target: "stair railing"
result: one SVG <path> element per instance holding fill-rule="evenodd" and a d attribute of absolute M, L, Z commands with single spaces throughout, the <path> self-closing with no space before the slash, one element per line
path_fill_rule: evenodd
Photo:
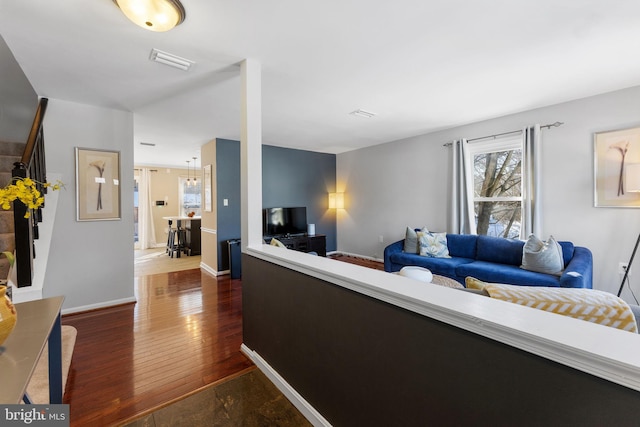
<path fill-rule="evenodd" d="M 17 287 L 31 286 L 33 279 L 33 261 L 35 253 L 34 239 L 38 239 L 38 223 L 42 221 L 42 206 L 36 209 L 32 209 L 29 217 L 25 218 L 28 208 L 20 200 L 15 200 L 13 205 L 14 211 L 15 241 L 15 248 L 16 252 L 14 268 L 16 269 L 17 281 Z M 42 194 L 46 194 L 46 189 L 43 185 L 46 181 L 46 166 L 42 123 L 48 102 L 48 98 L 41 98 L 37 109 L 24 152 L 19 162 L 15 162 L 12 172 L 12 177 L 30 178 L 36 182 L 36 187 Z"/>

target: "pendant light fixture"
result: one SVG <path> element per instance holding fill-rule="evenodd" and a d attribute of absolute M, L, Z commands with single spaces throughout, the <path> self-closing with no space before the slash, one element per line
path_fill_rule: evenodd
<path fill-rule="evenodd" d="M 183 6 L 179 0 L 113 0 L 129 20 L 141 27 L 151 31 L 162 32 L 170 30 L 184 21 L 186 14 Z"/>
<path fill-rule="evenodd" d="M 190 162 L 189 160 L 185 161 L 187 162 L 188 168 L 188 174 L 187 185 L 189 186 L 191 185 L 190 178 Z"/>
<path fill-rule="evenodd" d="M 193 181 L 194 185 L 197 185 L 197 180 L 196 163 L 197 157 L 193 157 L 194 165 L 194 179 Z"/>

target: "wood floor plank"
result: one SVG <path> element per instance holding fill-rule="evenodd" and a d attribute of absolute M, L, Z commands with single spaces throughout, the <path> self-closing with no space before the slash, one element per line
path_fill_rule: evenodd
<path fill-rule="evenodd" d="M 241 283 L 226 276 L 214 277 L 197 269 L 138 277 L 136 281 L 137 303 L 71 315 L 63 316 L 63 324 L 75 326 L 78 332 L 65 398 L 70 407 L 71 426 L 102 425 L 117 425 L 125 420 L 250 367 L 252 363 L 239 351 L 242 340 Z"/>

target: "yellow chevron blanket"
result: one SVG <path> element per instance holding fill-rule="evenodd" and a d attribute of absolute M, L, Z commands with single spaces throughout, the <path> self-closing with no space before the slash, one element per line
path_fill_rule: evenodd
<path fill-rule="evenodd" d="M 590 289 L 579 289 L 539 287 L 532 287 L 498 284 L 485 284 L 484 289 L 493 298 L 498 299 L 584 320 L 595 323 L 637 333 L 638 329 L 633 313 L 626 302 L 612 294 L 606 292 Z"/>

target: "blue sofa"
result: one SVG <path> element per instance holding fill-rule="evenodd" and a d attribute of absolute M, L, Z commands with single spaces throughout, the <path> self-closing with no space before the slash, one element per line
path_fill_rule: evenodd
<path fill-rule="evenodd" d="M 384 253 L 384 267 L 386 272 L 395 272 L 406 266 L 420 266 L 428 269 L 434 274 L 449 277 L 463 284 L 468 275 L 483 281 L 489 282 L 528 286 L 540 286 L 574 288 L 592 288 L 592 279 L 593 261 L 591 251 L 584 247 L 575 246 L 570 242 L 558 242 L 562 249 L 565 268 L 561 276 L 530 271 L 521 268 L 524 241 L 487 236 L 452 234 L 447 234 L 447 245 L 451 258 L 434 258 L 403 252 L 404 239 L 386 246 Z"/>

